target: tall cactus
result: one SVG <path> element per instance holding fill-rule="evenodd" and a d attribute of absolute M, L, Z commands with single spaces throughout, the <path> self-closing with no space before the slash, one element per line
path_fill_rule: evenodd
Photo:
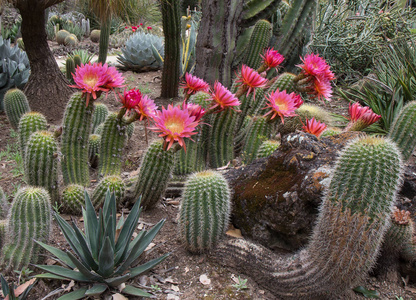
<path fill-rule="evenodd" d="M 98 62 L 100 62 L 103 64 L 106 62 L 108 51 L 110 34 L 111 30 L 111 18 L 109 18 L 105 21 L 101 22 L 100 30 L 99 49 Z"/>
<path fill-rule="evenodd" d="M 4 192 L 2 188 L 0 186 L 0 219 L 4 219 L 7 216 L 9 208 L 9 204 L 7 200 L 7 196 Z"/>
<path fill-rule="evenodd" d="M 85 203 L 85 189 L 83 186 L 76 184 L 71 184 L 66 186 L 62 192 L 60 204 L 60 211 L 76 215 L 82 215 L 82 208 Z"/>
<path fill-rule="evenodd" d="M 221 174 L 214 171 L 209 170 L 191 175 L 185 184 L 180 210 L 178 223 L 180 239 L 185 243 L 186 248 L 192 252 L 201 252 L 214 247 L 225 233 L 228 227 L 231 203 L 230 200 L 230 190 L 227 182 Z"/>
<path fill-rule="evenodd" d="M 2 250 L 1 263 L 5 271 L 16 270 L 20 270 L 25 267 L 30 263 L 38 263 L 42 258 L 42 248 L 33 241 L 35 240 L 47 243 L 51 232 L 51 223 L 52 219 L 50 198 L 48 193 L 45 189 L 36 187 L 28 187 L 20 189 L 13 200 L 8 219 L 6 242 Z"/>
<path fill-rule="evenodd" d="M 246 55 L 243 63 L 250 67 L 250 68 L 257 69 L 261 66 L 262 62 L 261 54 L 262 54 L 264 50 L 269 44 L 272 34 L 272 26 L 270 22 L 266 20 L 258 20 L 256 23 L 248 44 L 246 51 Z"/>
<path fill-rule="evenodd" d="M 108 107 L 103 103 L 99 102 L 94 102 L 94 109 L 92 121 L 92 126 L 91 133 L 95 133 L 96 130 L 99 125 L 103 124 L 109 113 Z"/>
<path fill-rule="evenodd" d="M 117 117 L 117 113 L 111 113 L 107 118 L 104 123 L 103 131 L 101 133 L 100 146 L 99 171 L 100 176 L 114 175 L 118 175 L 121 171 L 121 167 L 122 161 L 123 150 L 125 146 L 127 136 L 126 132 L 127 128 L 127 125 L 124 120 Z"/>
<path fill-rule="evenodd" d="M 25 177 L 27 184 L 44 188 L 48 191 L 53 202 L 58 201 L 59 195 L 58 188 L 57 165 L 58 148 L 57 143 L 52 133 L 45 131 L 37 131 L 31 135 L 26 147 L 24 161 Z"/>
<path fill-rule="evenodd" d="M 63 177 L 65 185 L 74 184 L 79 184 L 85 186 L 89 185 L 88 151 L 88 144 L 94 106 L 93 105 L 91 100 L 86 108 L 86 102 L 81 93 L 74 93 L 71 97 L 66 107 L 63 122 L 63 131 L 61 141 L 61 149 L 63 156 L 61 162 Z"/>
<path fill-rule="evenodd" d="M 403 158 L 405 161 L 409 159 L 414 150 L 416 146 L 416 140 L 414 137 L 416 125 L 416 101 L 412 101 L 402 108 L 400 112 L 396 117 L 389 131 L 388 136 L 390 138 L 396 143 L 402 152 Z"/>
<path fill-rule="evenodd" d="M 47 130 L 47 122 L 45 117 L 41 113 L 35 112 L 29 112 L 21 116 L 18 129 L 19 139 L 19 146 L 22 157 L 24 158 L 25 154 L 25 150 L 27 142 L 29 139 L 31 134 L 39 130 Z"/>
<path fill-rule="evenodd" d="M 269 122 L 267 118 L 260 116 L 255 116 L 250 123 L 243 145 L 242 153 L 243 157 L 243 161 L 246 165 L 250 163 L 257 157 L 258 151 L 263 141 L 268 140 L 271 136 L 274 127 L 275 127 L 273 123 Z"/>
<path fill-rule="evenodd" d="M 89 137 L 89 144 L 88 153 L 90 166 L 95 169 L 98 165 L 99 159 L 100 146 L 101 140 L 101 135 L 95 134 L 91 134 Z"/>
<path fill-rule="evenodd" d="M 18 88 L 8 90 L 4 96 L 4 109 L 8 119 L 13 129 L 18 129 L 19 121 L 22 115 L 30 111 L 29 103 L 25 94 Z"/>
<path fill-rule="evenodd" d="M 374 265 L 385 233 L 390 224 L 390 216 L 401 182 L 402 164 L 400 151 L 391 140 L 377 137 L 361 137 L 345 147 L 338 160 L 327 192 L 321 205 L 317 222 L 308 246 L 294 256 L 282 258 L 263 247 L 241 240 L 233 240 L 217 249 L 217 255 L 221 257 L 226 264 L 252 276 L 260 285 L 274 293 L 277 297 L 304 299 L 342 298 L 344 293 L 365 277 Z"/>
<path fill-rule="evenodd" d="M 4 220 L 0 220 L 0 249 L 2 249 L 5 243 L 7 232 L 7 224 L 8 222 L 5 218 Z"/>
<path fill-rule="evenodd" d="M 141 203 L 144 209 L 149 209 L 154 207 L 161 199 L 165 191 L 174 166 L 174 154 L 172 150 L 167 151 L 163 149 L 163 140 L 155 140 L 148 148 L 141 163 L 139 176 L 134 188 L 134 197 L 133 201 L 136 201 L 141 195 Z"/>
<path fill-rule="evenodd" d="M 75 74 L 75 63 L 73 58 L 69 57 L 66 60 L 65 66 L 66 72 L 66 78 L 67 78 L 69 82 L 73 83 L 73 74 Z"/>
<path fill-rule="evenodd" d="M 105 197 L 107 190 L 115 194 L 117 204 L 120 204 L 125 195 L 126 187 L 121 177 L 116 175 L 111 175 L 105 177 L 98 183 L 93 192 L 91 197 L 92 203 L 95 207 L 100 207 L 104 203 Z"/>

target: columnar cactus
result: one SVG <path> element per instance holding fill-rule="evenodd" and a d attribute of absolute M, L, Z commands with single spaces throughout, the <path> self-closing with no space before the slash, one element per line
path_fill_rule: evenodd
<path fill-rule="evenodd" d="M 130 140 L 132 137 L 134 133 L 135 125 L 135 123 L 133 122 L 129 124 L 128 123 L 126 131 L 127 135 L 127 138 Z"/>
<path fill-rule="evenodd" d="M 0 249 L 2 249 L 5 243 L 6 236 L 7 232 L 7 225 L 8 221 L 6 220 L 0 220 Z"/>
<path fill-rule="evenodd" d="M 398 148 L 391 140 L 378 137 L 362 137 L 347 145 L 337 161 L 329 187 L 320 207 L 318 219 L 308 246 L 293 257 L 285 259 L 276 255 L 269 250 L 242 240 L 234 240 L 218 248 L 217 253 L 226 264 L 252 276 L 262 286 L 281 298 L 287 297 L 299 299 L 310 299 L 337 298 L 364 278 L 374 265 L 385 233 L 390 225 L 390 215 L 401 183 L 402 171 L 401 155 Z"/>
<path fill-rule="evenodd" d="M 280 142 L 275 140 L 265 140 L 260 146 L 257 153 L 257 157 L 255 158 L 262 158 L 270 156 L 280 145 Z"/>
<path fill-rule="evenodd" d="M 256 69 L 260 67 L 262 63 L 261 55 L 269 43 L 272 35 L 272 26 L 270 22 L 266 20 L 258 20 L 255 25 L 246 50 L 246 56 L 243 63 L 254 69 Z"/>
<path fill-rule="evenodd" d="M 65 66 L 66 70 L 66 78 L 71 82 L 73 82 L 73 75 L 71 74 L 75 74 L 75 63 L 73 59 L 74 58 L 68 57 L 66 60 Z"/>
<path fill-rule="evenodd" d="M 51 232 L 51 204 L 49 194 L 45 189 L 37 187 L 28 187 L 20 189 L 13 200 L 8 219 L 6 239 L 5 245 L 2 250 L 1 263 L 6 271 L 15 270 L 20 270 L 25 267 L 30 263 L 38 263 L 43 258 L 40 254 L 42 248 L 33 241 L 35 240 L 47 243 Z"/>
<path fill-rule="evenodd" d="M 402 109 L 395 119 L 389 130 L 388 137 L 392 139 L 398 146 L 402 152 L 403 158 L 404 160 L 408 160 L 413 152 L 416 146 L 416 140 L 414 137 L 416 125 L 416 101 L 412 101 L 402 108 Z"/>
<path fill-rule="evenodd" d="M 185 184 L 180 210 L 178 223 L 180 239 L 184 242 L 187 249 L 192 252 L 202 252 L 214 247 L 225 233 L 228 227 L 230 211 L 230 190 L 227 182 L 223 176 L 219 173 L 211 170 L 208 170 L 191 175 Z"/>
<path fill-rule="evenodd" d="M 107 190 L 115 194 L 117 204 L 121 204 L 120 203 L 124 197 L 126 191 L 126 187 L 121 177 L 115 175 L 111 175 L 105 177 L 98 183 L 93 192 L 91 198 L 94 207 L 100 207 L 104 203 L 105 197 Z"/>
<path fill-rule="evenodd" d="M 103 124 L 109 113 L 108 107 L 103 103 L 99 102 L 94 102 L 94 111 L 92 121 L 92 128 L 91 132 L 93 133 L 97 133 L 95 132 L 99 125 Z"/>
<path fill-rule="evenodd" d="M 144 209 L 149 209 L 154 207 L 161 199 L 165 191 L 174 166 L 174 154 L 172 150 L 167 151 L 163 149 L 163 140 L 155 140 L 148 148 L 141 163 L 139 176 L 134 189 L 134 197 L 133 201 L 136 201 L 141 195 L 141 203 Z"/>
<path fill-rule="evenodd" d="M 273 123 L 269 122 L 266 117 L 256 116 L 251 121 L 244 140 L 242 152 L 244 164 L 248 164 L 254 160 L 257 156 L 258 151 L 263 141 L 268 140 L 271 136 L 272 131 L 274 127 L 275 127 Z"/>
<path fill-rule="evenodd" d="M 100 148 L 101 139 L 101 135 L 95 134 L 91 134 L 89 137 L 89 144 L 88 153 L 90 166 L 95 169 L 98 165 Z"/>
<path fill-rule="evenodd" d="M 74 184 L 79 184 L 85 186 L 89 185 L 88 151 L 88 144 L 94 106 L 93 105 L 91 100 L 86 107 L 86 102 L 82 94 L 77 92 L 72 95 L 66 107 L 63 122 L 63 131 L 61 139 L 61 149 L 63 156 L 61 160 L 61 164 L 64 182 L 65 185 Z"/>
<path fill-rule="evenodd" d="M 25 94 L 18 88 L 8 90 L 4 96 L 4 109 L 8 119 L 13 129 L 18 129 L 19 121 L 22 115 L 30 111 L 29 103 Z"/>
<path fill-rule="evenodd" d="M 6 217 L 8 213 L 9 208 L 9 204 L 7 200 L 7 196 L 4 192 L 2 188 L 0 186 L 0 219 L 2 219 Z"/>
<path fill-rule="evenodd" d="M 18 129 L 19 139 L 19 145 L 21 154 L 24 159 L 25 154 L 25 150 L 27 142 L 29 139 L 31 134 L 39 130 L 47 130 L 47 122 L 45 117 L 41 113 L 35 112 L 29 112 L 21 116 Z"/>
<path fill-rule="evenodd" d="M 117 113 L 111 113 L 107 118 L 104 123 L 103 130 L 101 133 L 100 148 L 99 171 L 100 176 L 114 175 L 118 175 L 121 171 L 122 157 L 127 135 L 126 136 L 127 125 L 124 120 L 117 118 Z"/>
<path fill-rule="evenodd" d="M 57 165 L 58 148 L 57 143 L 52 133 L 45 131 L 37 131 L 31 135 L 26 147 L 24 161 L 25 177 L 27 184 L 44 188 L 48 191 L 53 202 L 57 201 L 59 197 L 58 190 Z"/>
<path fill-rule="evenodd" d="M 82 208 L 85 202 L 85 187 L 77 184 L 71 184 L 66 186 L 62 192 L 60 204 L 60 211 L 76 215 L 82 215 Z"/>

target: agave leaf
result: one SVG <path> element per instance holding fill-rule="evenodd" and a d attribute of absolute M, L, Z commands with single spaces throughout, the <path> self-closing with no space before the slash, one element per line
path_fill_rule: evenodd
<path fill-rule="evenodd" d="M 77 268 L 76 267 L 72 262 L 68 255 L 63 251 L 59 249 L 46 244 L 35 240 L 35 242 L 48 251 L 58 258 L 60 261 L 68 266 L 73 269 Z"/>
<path fill-rule="evenodd" d="M 67 251 L 68 256 L 76 266 L 76 267 L 82 275 L 83 275 L 91 281 L 102 281 L 102 277 L 91 272 L 91 270 L 85 267 L 72 253 L 68 252 Z"/>
<path fill-rule="evenodd" d="M 116 287 L 130 279 L 131 277 L 130 273 L 128 273 L 121 276 L 115 277 L 113 277 L 108 279 L 104 279 L 105 283 L 110 286 L 112 287 Z"/>
<path fill-rule="evenodd" d="M 133 278 L 150 269 L 157 265 L 164 260 L 171 254 L 169 253 L 167 253 L 160 257 L 147 262 L 139 266 L 132 269 L 130 269 L 130 277 Z"/>
<path fill-rule="evenodd" d="M 84 262 L 85 262 L 84 265 L 87 269 L 92 270 L 90 269 L 97 270 L 98 266 L 92 255 L 85 239 L 85 235 L 76 227 L 75 223 L 72 223 L 74 231 L 77 237 L 80 244 L 83 255 L 82 257 Z"/>
<path fill-rule="evenodd" d="M 10 293 L 9 286 L 7 282 L 3 276 L 4 275 L 0 274 L 0 278 L 1 282 L 2 290 L 4 296 L 8 295 Z"/>
<path fill-rule="evenodd" d="M 97 230 L 98 223 L 96 214 L 90 198 L 87 192 L 85 190 L 85 211 L 83 207 L 83 210 L 84 224 L 86 237 L 91 250 L 92 254 L 93 257 L 97 258 L 99 252 L 97 244 Z"/>
<path fill-rule="evenodd" d="M 134 205 L 125 221 L 121 230 L 115 247 L 115 251 L 117 252 L 121 249 L 124 249 L 127 245 L 136 227 L 141 211 L 140 204 L 141 200 L 141 196 L 139 199 Z"/>
<path fill-rule="evenodd" d="M 81 282 L 91 282 L 91 280 L 78 271 L 71 270 L 67 268 L 59 266 L 53 266 L 55 265 L 50 266 L 46 265 L 34 265 L 38 268 L 50 273 L 70 279 Z"/>
<path fill-rule="evenodd" d="M 34 276 L 37 278 L 42 278 L 40 279 L 44 278 L 49 279 L 66 280 L 71 280 L 71 279 L 57 275 L 50 273 L 41 273 L 43 274 L 38 274 Z"/>
<path fill-rule="evenodd" d="M 126 248 L 125 246 L 124 251 L 121 251 L 117 252 L 115 259 L 115 265 L 117 266 L 124 260 L 131 249 L 131 246 L 130 248 L 127 240 L 126 244 Z M 145 231 L 141 231 L 134 239 L 130 244 L 133 245 L 137 244 L 135 243 L 140 243 L 140 239 L 142 239 L 145 235 Z"/>
<path fill-rule="evenodd" d="M 85 296 L 97 296 L 101 294 L 107 290 L 107 285 L 103 284 L 94 284 L 92 287 L 85 292 Z"/>
<path fill-rule="evenodd" d="M 99 256 L 99 268 L 98 272 L 104 277 L 106 278 L 110 276 L 113 273 L 114 269 L 114 251 L 109 237 L 106 237 L 103 247 L 101 249 Z"/>
<path fill-rule="evenodd" d="M 85 293 L 88 289 L 87 287 L 83 287 L 70 293 L 64 295 L 58 298 L 57 300 L 76 300 L 84 298 L 85 294 Z"/>
<path fill-rule="evenodd" d="M 123 293 L 135 296 L 144 297 L 152 297 L 152 295 L 138 288 L 131 286 L 127 285 L 122 291 Z"/>

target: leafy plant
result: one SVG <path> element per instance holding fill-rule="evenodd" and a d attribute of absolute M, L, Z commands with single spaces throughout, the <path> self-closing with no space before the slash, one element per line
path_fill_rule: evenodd
<path fill-rule="evenodd" d="M 37 280 L 34 278 L 17 287 L 16 287 L 12 284 L 8 284 L 4 277 L 0 274 L 1 285 L 2 291 L 4 297 L 8 296 L 8 300 L 23 300 L 27 299 L 29 293 L 35 284 Z"/>
<path fill-rule="evenodd" d="M 247 284 L 246 286 L 247 280 L 248 279 L 242 279 L 239 275 L 238 278 L 235 280 L 237 281 L 236 284 L 231 285 L 239 291 L 245 289 L 247 289 Z"/>
<path fill-rule="evenodd" d="M 60 298 L 65 299 L 79 299 L 85 296 L 96 296 L 101 294 L 109 288 L 114 288 L 152 268 L 164 260 L 168 254 L 162 256 L 135 267 L 131 267 L 147 247 L 164 224 L 163 219 L 148 231 L 142 230 L 132 241 L 131 238 L 138 222 L 141 210 L 140 205 L 140 199 L 136 202 L 127 218 L 122 217 L 116 224 L 116 197 L 108 191 L 106 195 L 104 204 L 97 216 L 89 196 L 85 193 L 85 203 L 86 207 L 82 209 L 85 229 L 85 233 L 80 230 L 73 221 L 70 226 L 60 215 L 54 214 L 57 222 L 74 253 L 66 252 L 40 242 L 37 243 L 56 256 L 63 266 L 36 265 L 47 273 L 35 276 L 39 278 L 64 279 L 93 284 L 91 288 L 83 287 Z M 152 296 L 143 290 L 127 285 L 121 292 L 136 296 L 149 297 Z"/>

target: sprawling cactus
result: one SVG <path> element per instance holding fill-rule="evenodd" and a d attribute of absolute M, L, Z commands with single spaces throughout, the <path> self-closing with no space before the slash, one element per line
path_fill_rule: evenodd
<path fill-rule="evenodd" d="M 228 227 L 230 211 L 230 190 L 224 177 L 218 172 L 209 170 L 191 175 L 185 184 L 178 221 L 180 238 L 185 244 L 186 248 L 192 252 L 201 252 L 214 247 L 225 233 Z"/>
<path fill-rule="evenodd" d="M 46 243 L 48 242 L 51 230 L 51 204 L 49 194 L 45 189 L 36 187 L 28 187 L 20 189 L 13 200 L 8 219 L 6 239 L 6 243 L 2 250 L 1 263 L 6 271 L 15 270 L 20 270 L 25 267 L 30 263 L 37 263 L 43 258 L 40 254 L 42 248 L 33 241 L 36 240 Z"/>
<path fill-rule="evenodd" d="M 29 103 L 26 96 L 23 91 L 17 89 L 11 89 L 7 91 L 4 97 L 4 109 L 8 119 L 13 129 L 17 129 L 18 127 L 19 121 L 22 115 L 30 111 Z"/>
<path fill-rule="evenodd" d="M 7 216 L 9 208 L 9 204 L 7 200 L 7 196 L 4 192 L 2 188 L 0 186 L 0 219 L 4 219 Z"/>
<path fill-rule="evenodd" d="M 112 193 L 114 193 L 116 198 L 116 204 L 120 204 L 125 195 L 126 187 L 123 181 L 120 176 L 115 175 L 111 175 L 105 177 L 98 183 L 93 192 L 91 198 L 92 204 L 93 202 L 94 207 L 101 207 L 104 202 L 107 191 L 108 189 Z"/>
<path fill-rule="evenodd" d="M 337 162 L 330 185 L 321 205 L 317 222 L 308 246 L 293 257 L 282 258 L 263 247 L 255 245 L 243 240 L 233 240 L 218 248 L 217 253 L 223 260 L 225 264 L 230 265 L 242 272 L 252 276 L 262 286 L 281 298 L 318 299 L 343 297 L 344 293 L 365 277 L 374 265 L 385 233 L 390 224 L 390 216 L 401 181 L 402 171 L 401 154 L 396 145 L 390 140 L 377 137 L 363 137 L 354 141 L 345 147 Z"/>
<path fill-rule="evenodd" d="M 77 184 L 71 184 L 66 186 L 62 192 L 60 203 L 60 211 L 76 215 L 82 215 L 82 206 L 84 205 L 85 197 L 85 187 Z"/>
<path fill-rule="evenodd" d="M 57 201 L 59 197 L 57 171 L 57 164 L 58 150 L 57 143 L 53 135 L 47 131 L 37 131 L 31 135 L 26 147 L 24 161 L 25 176 L 26 182 L 30 185 L 42 187 L 48 191 L 53 202 Z"/>
<path fill-rule="evenodd" d="M 160 69 L 161 67 L 160 61 L 155 58 L 153 46 L 157 51 L 163 58 L 164 52 L 163 40 L 162 38 L 152 34 L 141 32 L 143 31 L 136 31 L 127 41 L 124 48 L 120 49 L 123 53 L 116 58 L 121 65 L 120 69 L 127 70 L 137 71 L 142 70 L 151 70 Z"/>
<path fill-rule="evenodd" d="M 94 133 L 99 125 L 103 124 L 109 113 L 108 107 L 103 103 L 99 102 L 94 102 L 94 106 L 95 108 L 93 114 L 92 123 L 92 127 L 91 132 Z"/>
<path fill-rule="evenodd" d="M 31 134 L 39 130 L 47 130 L 47 122 L 45 117 L 41 113 L 35 112 L 30 112 L 23 115 L 20 120 L 18 128 L 19 140 L 19 145 L 22 157 L 25 158 L 25 150 L 27 142 L 29 139 Z"/>
<path fill-rule="evenodd" d="M 89 137 L 88 153 L 90 166 L 95 169 L 98 165 L 100 148 L 101 139 L 101 135 L 95 134 L 91 134 Z"/>

